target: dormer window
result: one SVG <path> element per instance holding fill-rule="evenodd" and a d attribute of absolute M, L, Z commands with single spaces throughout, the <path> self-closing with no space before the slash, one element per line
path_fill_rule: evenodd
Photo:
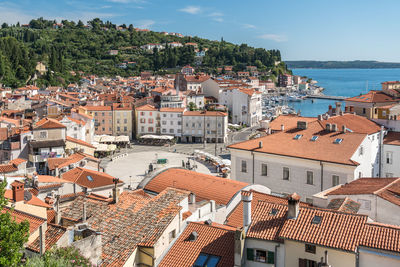
<path fill-rule="evenodd" d="M 314 218 L 313 218 L 311 223 L 314 224 L 320 224 L 322 220 L 322 217 L 320 216 L 314 216 Z"/>
<path fill-rule="evenodd" d="M 304 135 L 298 134 L 297 134 L 294 138 L 294 140 L 298 140 Z"/>
<path fill-rule="evenodd" d="M 277 214 L 279 210 L 274 208 L 270 211 L 270 215 L 275 216 Z"/>
<path fill-rule="evenodd" d="M 333 143 L 335 144 L 339 144 L 344 140 L 341 138 L 336 138 Z"/>
<path fill-rule="evenodd" d="M 310 140 L 311 141 L 316 141 L 318 138 L 318 136 L 312 136 Z"/>

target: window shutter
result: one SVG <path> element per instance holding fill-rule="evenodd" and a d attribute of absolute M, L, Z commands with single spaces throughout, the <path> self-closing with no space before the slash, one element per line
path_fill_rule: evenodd
<path fill-rule="evenodd" d="M 254 259 L 254 250 L 250 248 L 247 248 L 247 260 L 249 260 L 253 261 Z"/>
<path fill-rule="evenodd" d="M 274 253 L 275 254 L 274 252 L 268 251 L 267 258 L 267 263 L 272 264 L 276 263 L 274 262 L 275 258 L 274 255 L 275 257 Z"/>

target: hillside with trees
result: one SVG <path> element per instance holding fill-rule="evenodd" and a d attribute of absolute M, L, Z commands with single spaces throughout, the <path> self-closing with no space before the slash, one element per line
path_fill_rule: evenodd
<path fill-rule="evenodd" d="M 261 48 L 254 48 L 244 44 L 238 45 L 223 41 L 213 41 L 197 37 L 181 37 L 136 29 L 131 25 L 116 25 L 108 21 L 104 22 L 97 18 L 90 21 L 86 25 L 81 21 L 76 22 L 64 20 L 59 23 L 41 18 L 30 21 L 29 25 L 8 25 L 4 23 L 0 30 L 0 83 L 6 86 L 15 87 L 36 82 L 38 86 L 66 84 L 80 80 L 80 73 L 110 76 L 119 75 L 123 77 L 137 75 L 142 71 L 149 70 L 159 74 L 174 73 L 181 67 L 188 64 L 196 66 L 196 70 L 208 73 L 215 73 L 218 68 L 226 65 L 233 66 L 234 71 L 244 70 L 248 66 L 257 66 L 260 71 L 268 74 L 265 78 L 276 79 L 277 75 L 287 71 L 285 63 L 281 62 L 280 50 L 268 50 Z M 144 50 L 139 47 L 150 43 L 161 44 L 165 49 Z M 199 64 L 196 60 L 195 46 L 185 43 L 196 43 L 198 51 L 207 51 Z M 48 71 L 39 75 L 35 69 L 37 62 L 41 62 L 46 66 Z M 182 43 L 183 47 L 171 47 L 172 42 Z M 109 51 L 118 50 L 116 54 Z"/>

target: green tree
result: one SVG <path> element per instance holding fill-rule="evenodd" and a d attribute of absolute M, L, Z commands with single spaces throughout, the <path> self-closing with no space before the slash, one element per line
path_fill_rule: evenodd
<path fill-rule="evenodd" d="M 190 111 L 193 111 L 197 109 L 197 107 L 195 103 L 191 102 L 189 102 L 188 107 Z"/>
<path fill-rule="evenodd" d="M 0 183 L 0 209 L 7 212 L 0 213 L 0 266 L 16 266 L 20 263 L 22 255 L 22 251 L 24 243 L 28 241 L 29 229 L 29 222 L 25 221 L 20 223 L 16 222 L 10 213 L 8 208 L 6 208 L 7 200 L 4 196 L 5 188 L 7 184 L 6 179 Z"/>

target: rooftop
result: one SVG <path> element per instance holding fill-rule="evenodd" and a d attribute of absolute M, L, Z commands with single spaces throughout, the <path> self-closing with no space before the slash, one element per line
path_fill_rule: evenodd
<path fill-rule="evenodd" d="M 196 201 L 207 200 L 214 200 L 218 204 L 227 205 L 232 198 L 242 189 L 248 185 L 247 183 L 231 180 L 187 170 L 175 168 L 170 168 L 158 174 L 149 181 L 143 188 L 146 190 L 159 193 L 169 187 L 190 191 L 196 195 Z"/>

